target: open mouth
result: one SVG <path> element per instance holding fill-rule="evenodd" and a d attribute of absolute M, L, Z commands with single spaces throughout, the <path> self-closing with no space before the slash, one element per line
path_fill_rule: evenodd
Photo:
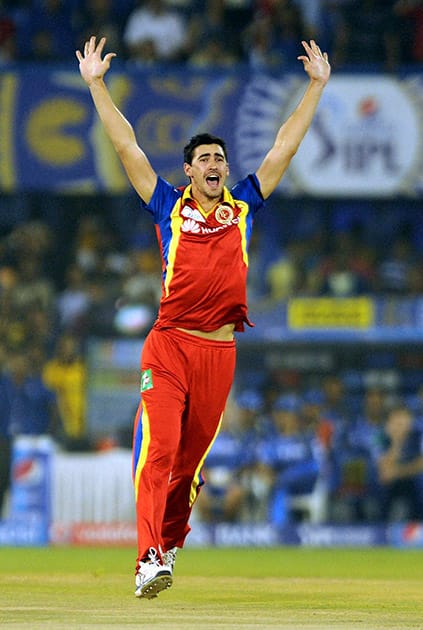
<path fill-rule="evenodd" d="M 206 177 L 206 181 L 211 188 L 216 189 L 217 189 L 219 185 L 220 179 L 218 175 L 210 175 Z"/>

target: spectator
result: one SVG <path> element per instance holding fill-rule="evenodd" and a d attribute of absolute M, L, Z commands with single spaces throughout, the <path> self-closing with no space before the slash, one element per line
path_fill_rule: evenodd
<path fill-rule="evenodd" d="M 17 57 L 16 44 L 16 26 L 10 14 L 5 11 L 0 3 L 0 66 L 15 61 Z"/>
<path fill-rule="evenodd" d="M 19 309 L 26 309 L 32 306 L 37 305 L 44 309 L 51 308 L 53 304 L 54 288 L 53 284 L 47 274 L 43 271 L 41 262 L 37 257 L 29 255 L 23 256 L 17 265 L 18 276 L 16 285 L 14 287 L 12 296 L 14 305 Z"/>
<path fill-rule="evenodd" d="M 269 508 L 271 521 L 278 526 L 283 526 L 292 520 L 293 516 L 290 509 L 289 498 L 294 495 L 307 494 L 313 490 L 319 474 L 319 459 L 316 449 L 316 444 L 313 436 L 304 431 L 299 414 L 300 402 L 296 395 L 286 394 L 279 397 L 274 404 L 273 415 L 276 430 L 272 437 L 262 442 L 258 448 L 258 457 L 263 474 L 272 483 L 272 488 Z"/>
<path fill-rule="evenodd" d="M 286 250 L 282 252 L 280 257 L 269 265 L 266 272 L 266 280 L 269 290 L 269 298 L 272 303 L 290 298 L 298 292 L 303 285 L 304 276 L 303 272 L 304 254 L 304 242 L 293 240 L 287 244 Z"/>
<path fill-rule="evenodd" d="M 65 439 L 69 442 L 79 440 L 86 435 L 86 402 L 87 370 L 78 339 L 70 334 L 61 335 L 57 342 L 55 354 L 45 363 L 42 374 L 44 382 L 49 389 L 55 392 L 59 411 L 63 426 Z"/>
<path fill-rule="evenodd" d="M 224 416 L 223 425 L 214 442 L 210 451 L 207 456 L 204 467 L 204 477 L 208 480 L 199 496 L 195 509 L 201 520 L 208 523 L 221 521 L 230 522 L 239 520 L 244 499 L 245 491 L 240 480 L 240 475 L 245 454 L 233 426 L 230 414 L 227 409 Z"/>
<path fill-rule="evenodd" d="M 300 411 L 302 420 L 302 424 L 306 432 L 317 437 L 318 441 L 323 452 L 327 452 L 330 448 L 332 443 L 333 429 L 332 423 L 325 417 L 323 409 L 324 407 L 324 395 L 322 390 L 315 388 L 306 391 L 301 398 L 301 407 Z"/>
<path fill-rule="evenodd" d="M 364 393 L 364 404 L 362 413 L 352 420 L 350 424 L 345 427 L 343 435 L 338 439 L 335 451 L 335 457 L 338 479 L 334 497 L 338 502 L 338 508 L 342 508 L 345 512 L 344 516 L 348 522 L 358 521 L 362 522 L 377 521 L 380 517 L 380 508 L 379 504 L 380 488 L 378 477 L 378 460 L 382 452 L 384 441 L 384 428 L 386 420 L 386 397 L 383 391 L 376 387 L 371 387 Z"/>
<path fill-rule="evenodd" d="M 25 60 L 34 60 L 64 61 L 73 58 L 75 47 L 75 35 L 73 27 L 72 5 L 64 0 L 37 0 L 31 4 L 31 8 L 24 29 L 22 54 Z"/>
<path fill-rule="evenodd" d="M 67 331 L 82 334 L 85 329 L 87 313 L 89 309 L 90 303 L 87 278 L 82 269 L 77 264 L 73 263 L 67 268 L 65 275 L 65 285 L 64 289 L 56 294 L 55 304 L 59 319 L 59 326 L 62 331 Z"/>
<path fill-rule="evenodd" d="M 137 61 L 141 51 L 143 59 L 145 53 L 143 47 L 147 44 L 154 52 L 154 56 L 160 61 L 177 61 L 182 59 L 184 55 L 186 42 L 186 23 L 181 15 L 167 8 L 162 0 L 147 0 L 144 4 L 139 6 L 130 14 L 124 30 L 124 42 L 131 60 Z"/>
<path fill-rule="evenodd" d="M 423 521 L 423 451 L 422 432 L 416 425 L 412 414 L 406 406 L 397 406 L 390 411 L 385 428 L 385 433 L 387 442 L 385 450 L 378 460 L 379 478 L 383 488 L 381 507 L 383 520 L 390 522 L 394 520 L 400 520 Z"/>
<path fill-rule="evenodd" d="M 194 2 L 194 10 L 189 25 L 186 49 L 189 63 L 196 67 L 205 67 L 213 64 L 213 53 L 218 66 L 227 67 L 239 60 L 239 37 L 234 37 L 231 31 L 224 0 L 206 0 L 206 2 Z"/>
<path fill-rule="evenodd" d="M 11 431 L 13 435 L 42 435 L 49 434 L 57 438 L 61 437 L 60 417 L 57 409 L 56 398 L 53 392 L 45 386 L 39 373 L 33 372 L 27 354 L 22 352 L 15 352 L 9 357 L 7 370 L 11 380 Z"/>
<path fill-rule="evenodd" d="M 416 262 L 410 239 L 404 236 L 400 236 L 394 241 L 390 255 L 380 263 L 378 273 L 379 290 L 383 293 L 390 294 L 404 295 L 410 290 L 411 284 L 411 274 Z"/>
<path fill-rule="evenodd" d="M 345 385 L 341 377 L 336 374 L 331 374 L 324 377 L 322 383 L 322 387 L 324 396 L 323 407 L 323 412 L 325 417 L 332 422 L 335 427 L 349 422 L 351 415 L 351 408 L 347 396 Z"/>
<path fill-rule="evenodd" d="M 399 60 L 399 42 L 391 3 L 384 0 L 353 0 L 345 3 L 340 12 L 341 19 L 338 27 L 333 56 L 335 65 L 341 65 L 347 63 L 358 64 L 368 63 L 376 65 L 385 70 L 391 70 L 397 67 Z"/>
<path fill-rule="evenodd" d="M 273 435 L 273 420 L 264 414 L 264 401 L 262 395 L 254 389 L 248 389 L 240 392 L 235 401 L 237 409 L 237 430 L 243 455 L 240 477 L 242 485 L 245 490 L 243 512 L 245 518 L 250 521 L 265 521 L 268 515 L 268 504 L 271 481 L 267 472 L 263 470 L 257 460 L 256 453 L 259 443 Z"/>
<path fill-rule="evenodd" d="M 147 247 L 140 250 L 133 250 L 129 255 L 129 264 L 126 277 L 124 276 L 122 296 L 124 301 L 134 304 L 142 304 L 151 308 L 157 311 L 161 293 L 161 261 L 156 247 Z"/>
<path fill-rule="evenodd" d="M 194 68 L 229 68 L 234 65 L 237 61 L 236 57 L 228 51 L 226 43 L 221 37 L 215 36 L 203 40 L 200 47 L 191 54 L 187 60 L 189 65 Z"/>
<path fill-rule="evenodd" d="M 402 62 L 408 62 L 421 63 L 423 60 L 423 0 L 398 0 L 394 5 L 394 13 L 399 19 L 399 26 L 401 34 L 402 58 Z"/>
<path fill-rule="evenodd" d="M 330 263 L 323 273 L 323 281 L 320 290 L 320 294 L 332 297 L 341 298 L 353 297 L 368 293 L 370 288 L 363 276 L 352 268 L 351 259 L 348 253 L 341 249 L 337 249 L 331 258 Z"/>
<path fill-rule="evenodd" d="M 298 7 L 301 13 L 307 40 L 311 38 L 321 42 L 321 46 L 324 50 L 328 50 L 324 44 L 323 39 L 321 39 L 323 22 L 323 15 L 324 11 L 323 4 L 323 0 L 294 0 L 294 4 Z"/>
<path fill-rule="evenodd" d="M 298 42 L 305 37 L 300 13 L 297 7 L 288 0 L 284 0 L 279 3 L 269 3 L 256 13 L 244 32 L 244 52 L 250 66 L 258 72 L 275 71 L 279 72 L 288 63 L 297 57 L 298 51 Z"/>
<path fill-rule="evenodd" d="M 80 4 L 75 16 L 76 31 L 78 31 L 76 48 L 82 48 L 84 44 L 92 34 L 97 34 L 107 38 L 108 46 L 119 55 L 123 55 L 122 42 L 122 35 L 124 26 L 122 18 L 122 13 L 112 0 L 87 0 Z"/>

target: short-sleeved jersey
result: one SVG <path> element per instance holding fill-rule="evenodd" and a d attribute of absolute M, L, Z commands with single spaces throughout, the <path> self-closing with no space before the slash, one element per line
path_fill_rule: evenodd
<path fill-rule="evenodd" d="M 159 176 L 152 198 L 148 204 L 143 204 L 153 215 L 162 258 L 163 271 L 162 294 L 158 316 L 154 328 L 180 327 L 190 330 L 213 331 L 226 324 L 234 323 L 237 331 L 244 330 L 244 322 L 250 325 L 247 314 L 246 285 L 248 266 L 248 248 L 255 213 L 264 203 L 256 175 L 249 175 L 230 190 L 224 188 L 223 197 L 210 212 L 205 212 L 191 196 L 191 186 L 175 188 Z"/>

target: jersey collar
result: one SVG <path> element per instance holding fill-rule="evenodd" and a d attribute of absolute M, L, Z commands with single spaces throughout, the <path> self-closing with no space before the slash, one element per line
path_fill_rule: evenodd
<path fill-rule="evenodd" d="M 224 186 L 223 191 L 223 199 L 219 200 L 215 205 L 226 204 L 230 205 L 234 209 L 236 205 L 232 196 L 230 192 L 226 186 Z M 191 193 L 191 184 L 185 187 L 182 197 L 182 203 L 189 200 L 193 201 L 197 204 L 196 200 L 193 197 Z"/>

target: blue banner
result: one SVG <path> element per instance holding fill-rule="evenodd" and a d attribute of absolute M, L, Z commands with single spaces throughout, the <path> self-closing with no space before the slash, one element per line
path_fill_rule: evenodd
<path fill-rule="evenodd" d="M 44 67 L 29 67 L 17 72 L 4 72 L 0 74 L 0 127 L 2 140 L 0 152 L 0 188 L 6 190 L 24 189 L 69 192 L 85 192 L 105 190 L 118 192 L 129 189 L 129 183 L 110 143 L 104 134 L 89 93 L 77 70 L 51 69 Z M 229 146 L 233 145 L 233 112 L 237 110 L 242 79 L 231 75 L 143 72 L 123 73 L 115 70 L 108 80 L 108 86 L 116 104 L 131 122 L 142 145 L 156 170 L 175 184 L 184 183 L 182 168 L 182 148 L 191 135 L 205 129 L 212 133 L 224 136 Z"/>
<path fill-rule="evenodd" d="M 10 495 L 10 512 L 8 520 L 1 524 L 0 535 L 0 540 L 9 536 L 15 545 L 21 540 L 24 545 L 28 540 L 33 544 L 43 545 L 48 543 L 51 518 L 51 460 L 53 444 L 49 436 L 18 436 L 14 442 L 12 458 L 12 475 Z"/>
<path fill-rule="evenodd" d="M 129 68 L 115 62 L 106 80 L 115 103 L 133 125 L 138 139 L 156 171 L 176 185 L 185 183 L 182 171 L 182 148 L 192 135 L 204 130 L 220 136 L 227 141 L 232 182 L 255 170 L 271 146 L 280 125 L 290 115 L 304 92 L 306 81 L 304 73 L 273 77 L 253 74 L 244 66 L 227 71 L 202 71 L 185 68 L 156 67 L 144 70 Z M 279 188 L 283 193 L 338 196 L 392 196 L 396 194 L 420 195 L 423 191 L 423 178 L 420 167 L 423 139 L 421 116 L 423 89 L 420 78 L 411 75 L 402 79 L 380 75 L 335 75 L 326 89 L 312 125 Z M 114 151 L 101 126 L 87 87 L 81 78 L 76 64 L 62 67 L 43 65 L 4 69 L 0 72 L 0 191 L 41 190 L 66 192 L 127 191 L 130 186 Z"/>

